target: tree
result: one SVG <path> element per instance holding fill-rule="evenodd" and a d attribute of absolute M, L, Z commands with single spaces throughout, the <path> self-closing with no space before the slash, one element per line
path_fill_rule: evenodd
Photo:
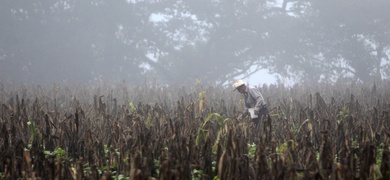
<path fill-rule="evenodd" d="M 1 22 L 8 24 L 0 28 L 0 49 L 2 54 L 0 61 L 0 75 L 11 81 L 37 82 L 39 83 L 59 81 L 80 82 L 88 82 L 100 77 L 109 80 L 119 80 L 126 79 L 132 82 L 141 82 L 145 69 L 142 65 L 148 59 L 147 55 L 159 41 L 165 40 L 157 36 L 149 20 L 152 6 L 145 2 L 112 1 L 82 1 L 66 0 L 31 2 L 7 0 L 0 3 L 2 10 Z"/>
<path fill-rule="evenodd" d="M 213 83 L 222 84 L 232 80 L 236 76 L 244 74 L 251 75 L 251 69 L 255 68 L 254 71 L 271 66 L 270 61 L 272 61 L 275 52 L 280 51 L 278 45 L 271 44 L 280 36 L 271 36 L 272 31 L 281 28 L 276 26 L 267 26 L 267 24 L 272 22 L 282 16 L 286 16 L 282 13 L 273 14 L 273 7 L 267 8 L 267 1 L 241 1 L 237 0 L 231 1 L 188 1 L 180 1 L 182 5 L 178 6 L 176 16 L 171 14 L 172 18 L 168 22 L 163 25 L 169 28 L 168 32 L 181 32 L 182 39 L 186 40 L 184 44 L 175 49 L 169 51 L 162 57 L 158 63 L 162 65 L 169 73 L 170 78 L 177 77 L 181 74 L 187 77 Z M 169 24 L 177 21 L 178 19 L 183 26 L 170 26 Z M 190 18 L 179 17 L 183 14 Z M 186 24 L 195 24 L 194 27 Z M 189 78 L 181 78 L 181 81 Z M 274 29 L 268 29 L 267 27 L 276 28 Z M 280 11 L 280 8 L 274 8 Z"/>
<path fill-rule="evenodd" d="M 202 82 L 221 84 L 231 81 L 238 76 L 248 76 L 260 69 L 266 69 L 285 78 L 293 78 L 303 82 L 333 81 L 339 77 L 349 76 L 367 82 L 375 79 L 388 78 L 390 73 L 389 16 L 386 10 L 390 2 L 382 0 L 348 0 L 341 2 L 334 0 L 325 1 L 261 0 L 240 0 L 218 1 L 214 0 L 148 1 L 144 0 L 130 1 L 120 1 L 94 0 L 86 1 L 64 0 L 31 2 L 6 0 L 0 2 L 0 21 L 5 25 L 0 27 L 0 74 L 2 79 L 44 82 L 63 81 L 89 82 L 100 77 L 106 80 L 115 81 L 125 79 L 135 83 L 141 83 L 145 76 L 152 75 L 162 79 L 167 84 L 181 83 L 199 78 Z"/>
<path fill-rule="evenodd" d="M 305 49 L 308 53 L 301 53 L 301 63 L 292 63 L 290 67 L 293 74 L 307 74 L 309 78 L 301 76 L 302 79 L 311 79 L 311 81 L 326 80 L 333 80 L 339 77 L 351 77 L 367 82 L 384 78 L 389 77 L 389 50 L 390 46 L 389 31 L 390 20 L 386 8 L 390 3 L 387 1 L 377 0 L 369 2 L 365 0 L 348 0 L 343 2 L 333 0 L 329 1 L 307 1 L 299 4 L 295 3 L 292 8 L 296 12 L 304 12 L 303 15 L 296 14 L 301 22 L 301 30 L 299 36 L 300 42 L 305 42 Z M 302 67 L 307 67 L 307 69 L 302 69 Z M 309 68 L 314 71 L 307 70 Z"/>

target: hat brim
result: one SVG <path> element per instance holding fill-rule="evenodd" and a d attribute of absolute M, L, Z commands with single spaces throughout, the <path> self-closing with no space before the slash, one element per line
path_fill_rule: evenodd
<path fill-rule="evenodd" d="M 233 91 L 235 91 L 240 87 L 246 84 L 243 84 L 239 86 L 234 89 Z"/>

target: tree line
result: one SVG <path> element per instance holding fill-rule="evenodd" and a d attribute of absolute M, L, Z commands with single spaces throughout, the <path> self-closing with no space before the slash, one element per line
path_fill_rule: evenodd
<path fill-rule="evenodd" d="M 194 80 L 219 84 L 227 83 L 238 76 L 248 76 L 261 69 L 266 69 L 282 78 L 290 78 L 303 82 L 334 81 L 340 78 L 349 78 L 366 82 L 390 77 L 390 16 L 387 12 L 390 2 L 385 0 L 330 0 L 324 1 L 304 0 L 300 1 L 286 0 L 231 0 L 227 1 L 205 0 L 182 0 L 178 1 L 134 0 L 117 1 L 99 0 L 80 1 L 72 0 L 48 0 L 38 1 L 6 0 L 0 2 L 0 75 L 2 80 L 14 82 L 89 82 L 98 80 L 119 81 L 124 79 L 133 83 L 142 83 L 146 77 L 154 78 L 166 84 L 183 83 Z"/>

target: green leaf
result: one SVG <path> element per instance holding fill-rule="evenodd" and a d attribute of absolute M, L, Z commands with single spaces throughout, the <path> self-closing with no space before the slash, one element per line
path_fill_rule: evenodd
<path fill-rule="evenodd" d="M 137 109 L 133 103 L 134 102 L 129 101 L 129 104 L 130 112 L 134 113 L 138 110 Z"/>

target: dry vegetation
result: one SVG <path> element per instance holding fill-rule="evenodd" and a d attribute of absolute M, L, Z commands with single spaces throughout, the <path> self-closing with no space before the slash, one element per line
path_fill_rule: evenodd
<path fill-rule="evenodd" d="M 291 88 L 280 86 L 262 86 L 262 91 L 270 106 L 270 116 L 257 127 L 253 127 L 248 121 L 238 122 L 235 118 L 241 110 L 242 102 L 238 94 L 222 87 L 204 87 L 200 84 L 190 85 L 177 88 L 161 87 L 153 83 L 146 83 L 141 87 L 133 87 L 123 82 L 113 87 L 108 85 L 90 86 L 53 85 L 44 87 L 33 85 L 16 87 L 8 84 L 0 84 L 0 160 L 0 179 L 100 179 L 270 179 L 390 179 L 389 131 L 390 91 L 390 82 L 382 82 L 369 86 L 353 83 L 340 82 L 335 85 L 295 86 Z"/>

